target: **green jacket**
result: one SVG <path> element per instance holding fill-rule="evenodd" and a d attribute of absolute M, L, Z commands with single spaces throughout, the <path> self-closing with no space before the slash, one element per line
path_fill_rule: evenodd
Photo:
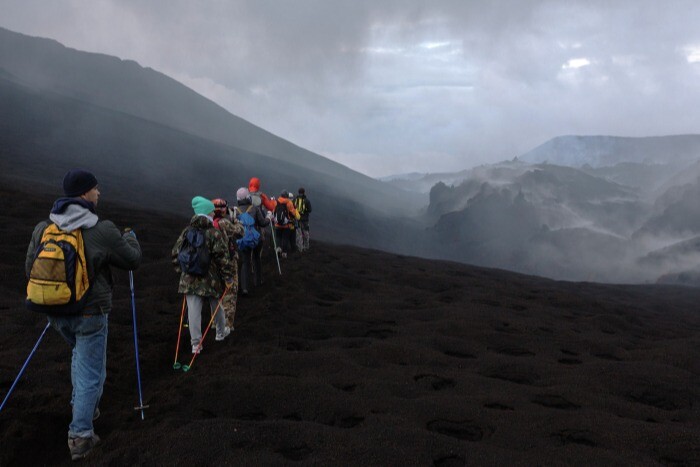
<path fill-rule="evenodd" d="M 196 215 L 191 219 L 190 226 L 205 230 L 207 246 L 211 259 L 211 263 L 208 274 L 202 277 L 194 276 L 183 272 L 178 261 L 178 255 L 186 233 L 189 227 L 184 228 L 171 251 L 172 263 L 176 272 L 180 274 L 180 280 L 178 289 L 179 293 L 196 295 L 206 297 L 219 297 L 223 294 L 224 283 L 233 280 L 233 264 L 229 254 L 227 242 L 221 232 L 216 229 L 208 217 Z"/>
<path fill-rule="evenodd" d="M 82 230 L 90 287 L 83 313 L 84 315 L 105 314 L 110 313 L 112 306 L 112 299 L 113 279 L 110 266 L 114 266 L 126 270 L 134 270 L 139 266 L 141 259 L 141 250 L 137 239 L 131 235 L 123 235 L 113 222 L 107 220 L 99 221 L 94 216 L 96 223 L 89 227 L 82 227 Z M 46 221 L 42 221 L 35 228 L 27 252 L 25 266 L 27 277 L 29 276 L 35 252 L 40 243 L 44 229 L 50 224 Z M 57 225 L 61 228 L 60 219 Z"/>

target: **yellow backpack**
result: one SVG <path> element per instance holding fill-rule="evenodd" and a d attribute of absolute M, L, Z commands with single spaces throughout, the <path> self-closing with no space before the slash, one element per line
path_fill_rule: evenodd
<path fill-rule="evenodd" d="M 52 223 L 44 231 L 39 245 L 33 259 L 27 290 L 27 306 L 30 310 L 59 315 L 65 315 L 76 314 L 82 310 L 90 285 L 88 277 L 82 230 L 78 229 L 68 232 L 60 230 L 57 225 Z"/>
<path fill-rule="evenodd" d="M 296 209 L 300 215 L 303 215 L 307 213 L 307 207 L 306 198 L 304 197 L 296 197 L 294 200 L 294 205 Z"/>

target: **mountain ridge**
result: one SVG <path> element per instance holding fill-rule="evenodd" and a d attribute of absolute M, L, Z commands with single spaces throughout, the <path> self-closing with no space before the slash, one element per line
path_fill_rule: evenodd
<path fill-rule="evenodd" d="M 668 163 L 672 162 L 676 163 L 696 159 L 700 154 L 700 134 L 680 134 L 661 136 L 629 137 L 602 135 L 565 135 L 552 138 L 524 154 L 518 156 L 519 159 L 533 163 L 549 163 L 574 167 L 580 167 L 587 165 L 594 167 L 610 166 L 623 162 Z M 676 143 L 671 146 L 670 142 Z"/>
<path fill-rule="evenodd" d="M 0 28 L 0 66 L 30 88 L 51 90 L 67 96 L 170 126 L 218 142 L 252 152 L 295 163 L 301 167 L 370 186 L 401 208 L 399 201 L 410 194 L 387 187 L 374 179 L 289 142 L 229 112 L 224 108 L 170 77 L 149 67 L 144 67 L 133 61 L 98 53 L 84 52 L 66 47 L 53 39 L 35 38 Z"/>

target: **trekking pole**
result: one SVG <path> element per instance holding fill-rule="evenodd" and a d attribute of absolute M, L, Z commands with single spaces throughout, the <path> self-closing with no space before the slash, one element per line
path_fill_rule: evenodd
<path fill-rule="evenodd" d="M 142 393 L 140 371 L 139 356 L 137 332 L 136 314 L 133 271 L 130 270 L 129 273 L 131 296 L 132 312 L 134 335 L 135 354 L 139 400 L 139 406 L 133 408 L 141 411 L 141 419 L 144 420 L 144 409 L 148 408 L 148 405 L 143 406 Z"/>
<path fill-rule="evenodd" d="M 20 371 L 9 390 L 0 407 L 0 412 L 1 412 L 18 382 L 26 368 L 29 362 L 37 349 L 51 323 L 47 323 L 44 329 L 25 362 Z"/>
<path fill-rule="evenodd" d="M 275 254 L 276 259 L 278 267 L 279 274 L 282 275 L 281 270 L 278 253 L 277 250 L 277 246 L 275 238 L 274 226 L 270 222 L 271 231 L 271 235 L 272 237 Z"/>
<path fill-rule="evenodd" d="M 176 347 L 175 356 L 173 367 L 173 369 L 177 370 L 181 368 L 182 366 L 178 361 L 179 350 L 181 338 L 185 310 L 186 304 L 186 295 L 183 294 L 183 301 L 180 322 L 178 336 Z"/>
<path fill-rule="evenodd" d="M 219 300 L 216 308 L 206 328 L 190 362 L 189 365 L 183 365 L 182 368 L 183 372 L 189 371 L 193 365 L 194 361 L 199 353 L 202 347 L 203 342 L 211 326 L 215 319 L 216 315 L 221 307 L 221 306 L 226 295 L 230 289 L 230 286 L 227 286 L 224 292 Z"/>

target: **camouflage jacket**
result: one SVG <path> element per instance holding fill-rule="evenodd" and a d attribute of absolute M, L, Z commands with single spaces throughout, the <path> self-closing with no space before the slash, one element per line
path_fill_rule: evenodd
<path fill-rule="evenodd" d="M 177 258 L 186 232 L 189 227 L 184 229 L 180 235 L 171 252 L 172 262 L 176 272 L 181 274 L 178 293 L 189 294 L 207 297 L 220 297 L 224 290 L 224 282 L 233 279 L 233 263 L 229 255 L 228 246 L 223 235 L 216 229 L 208 218 L 204 216 L 196 215 L 191 219 L 190 227 L 204 229 L 207 240 L 207 245 L 211 258 L 211 263 L 208 274 L 203 277 L 195 276 L 182 272 Z"/>
<path fill-rule="evenodd" d="M 226 244 L 229 245 L 229 250 L 231 253 L 231 259 L 238 261 L 238 256 L 236 244 L 236 240 L 242 237 L 244 233 L 244 227 L 236 220 L 231 221 L 228 217 L 224 217 L 218 220 L 219 230 L 224 238 Z"/>

